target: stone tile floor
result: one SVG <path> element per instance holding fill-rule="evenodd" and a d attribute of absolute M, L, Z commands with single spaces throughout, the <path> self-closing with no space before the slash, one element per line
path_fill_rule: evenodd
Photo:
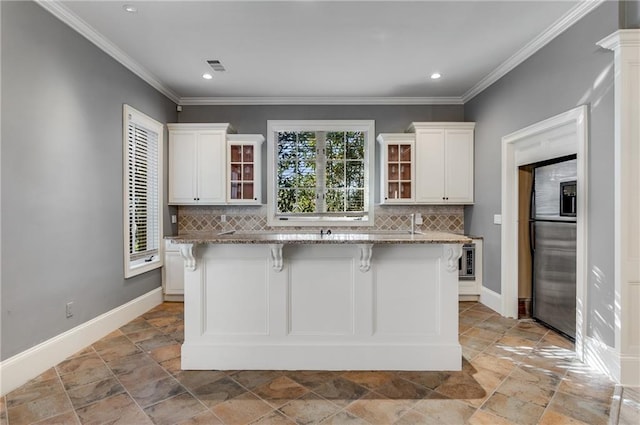
<path fill-rule="evenodd" d="M 503 318 L 480 303 L 460 302 L 460 341 L 463 347 L 463 371 L 453 372 L 212 371 L 180 371 L 180 344 L 183 339 L 183 304 L 165 302 L 0 399 L 0 425 L 37 424 L 177 424 L 186 425 L 247 424 L 460 424 L 591 424 L 639 424 L 640 398 L 637 389 L 616 390 L 611 380 L 575 360 L 573 344 L 536 323 Z"/>

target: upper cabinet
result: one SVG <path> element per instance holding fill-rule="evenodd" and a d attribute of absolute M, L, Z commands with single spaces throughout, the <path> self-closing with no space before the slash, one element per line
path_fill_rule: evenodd
<path fill-rule="evenodd" d="M 474 200 L 474 122 L 413 122 L 409 129 L 411 133 L 401 134 L 381 134 L 378 139 L 381 144 L 382 163 L 381 168 L 381 184 L 382 188 L 381 203 L 388 204 L 396 203 L 403 204 L 472 204 Z M 408 177 L 408 164 L 400 159 L 396 163 L 393 148 L 400 148 L 412 146 L 411 179 L 403 180 Z M 410 188 L 412 196 L 407 196 L 405 191 Z M 398 180 L 396 181 L 395 169 L 399 170 Z M 396 187 L 400 188 L 396 195 Z"/>
<path fill-rule="evenodd" d="M 415 144 L 415 135 L 406 133 L 400 134 L 389 134 L 380 134 L 377 139 L 380 145 L 381 202 L 389 204 L 406 204 L 415 202 L 415 183 L 416 179 L 415 172 L 416 155 Z"/>
<path fill-rule="evenodd" d="M 169 131 L 169 203 L 179 205 L 214 205 L 226 203 L 226 142 L 227 132 L 231 130 L 230 124 L 167 124 Z"/>
<path fill-rule="evenodd" d="M 262 135 L 246 135 L 228 134 L 233 131 L 229 124 L 186 124 L 168 124 L 169 134 L 169 203 L 176 205 L 248 205 L 261 203 L 261 152 L 264 139 Z"/>
<path fill-rule="evenodd" d="M 227 135 L 227 202 L 230 204 L 261 204 L 261 197 L 261 146 L 264 141 L 264 136 L 259 134 L 253 135 L 248 135 Z"/>
<path fill-rule="evenodd" d="M 424 204 L 472 204 L 474 200 L 474 122 L 413 122 L 409 130 L 415 132 L 416 142 L 416 160 L 417 166 L 416 177 L 418 184 L 416 190 L 416 202 Z"/>

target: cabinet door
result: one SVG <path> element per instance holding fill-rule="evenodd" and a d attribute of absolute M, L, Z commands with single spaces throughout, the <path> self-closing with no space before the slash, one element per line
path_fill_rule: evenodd
<path fill-rule="evenodd" d="M 196 162 L 197 136 L 195 132 L 171 132 L 169 139 L 169 203 L 174 204 L 192 204 L 197 203 L 196 185 L 195 176 Z"/>
<path fill-rule="evenodd" d="M 391 140 L 382 145 L 384 162 L 382 171 L 385 178 L 383 185 L 383 203 L 390 203 L 407 204 L 414 202 L 415 190 L 414 180 L 415 178 L 415 144 L 413 141 Z"/>
<path fill-rule="evenodd" d="M 224 204 L 226 201 L 225 184 L 225 173 L 226 167 L 225 160 L 226 142 L 224 133 L 218 132 L 199 132 L 198 137 L 197 174 L 197 182 L 198 204 Z"/>
<path fill-rule="evenodd" d="M 443 129 L 420 130 L 416 135 L 416 203 L 428 203 L 441 204 L 446 202 L 444 189 L 445 157 L 444 147 L 445 133 Z"/>
<path fill-rule="evenodd" d="M 179 252 L 177 251 L 165 251 L 164 274 L 164 292 L 168 295 L 184 295 L 184 261 Z"/>
<path fill-rule="evenodd" d="M 230 142 L 228 146 L 227 157 L 228 161 L 227 170 L 227 200 L 229 204 L 259 204 L 261 196 L 260 191 L 260 181 L 261 177 L 260 168 L 260 145 L 256 143 L 250 142 L 243 143 L 239 142 Z"/>
<path fill-rule="evenodd" d="M 473 203 L 474 156 L 473 147 L 473 130 L 461 129 L 447 129 L 445 133 L 445 194 L 446 202 L 457 204 Z"/>

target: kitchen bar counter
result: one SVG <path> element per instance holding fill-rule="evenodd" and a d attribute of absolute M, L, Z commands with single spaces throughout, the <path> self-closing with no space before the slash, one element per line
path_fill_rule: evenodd
<path fill-rule="evenodd" d="M 381 244 L 436 244 L 449 243 L 458 244 L 471 243 L 471 239 L 466 236 L 442 232 L 419 232 L 412 234 L 408 231 L 337 232 L 328 234 L 301 232 L 237 232 L 233 231 L 218 233 L 197 233 L 166 237 L 174 243 L 185 244 L 200 244 L 205 243 L 228 244 L 270 244 L 274 243 L 291 244 L 340 244 L 345 243 L 358 244 L 362 243 Z"/>
<path fill-rule="evenodd" d="M 270 233 L 196 234 L 168 238 L 178 245 L 185 262 L 185 339 L 182 348 L 182 369 L 227 370 L 461 370 L 461 349 L 458 339 L 458 261 L 464 244 L 471 240 L 461 235 L 435 232 L 412 234 L 400 232 L 340 233 L 327 234 Z"/>

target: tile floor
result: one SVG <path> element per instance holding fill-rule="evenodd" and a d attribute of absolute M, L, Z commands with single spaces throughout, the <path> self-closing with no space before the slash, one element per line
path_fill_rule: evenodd
<path fill-rule="evenodd" d="M 463 370 L 459 372 L 416 372 L 180 371 L 180 344 L 183 339 L 183 304 L 165 302 L 0 399 L 0 425 L 37 424 L 182 424 L 347 424 L 492 424 L 606 424 L 620 417 L 620 423 L 637 424 L 640 410 L 637 390 L 614 393 L 614 383 L 575 360 L 572 344 L 538 324 L 504 318 L 479 303 L 460 302 L 460 341 L 463 346 Z"/>

